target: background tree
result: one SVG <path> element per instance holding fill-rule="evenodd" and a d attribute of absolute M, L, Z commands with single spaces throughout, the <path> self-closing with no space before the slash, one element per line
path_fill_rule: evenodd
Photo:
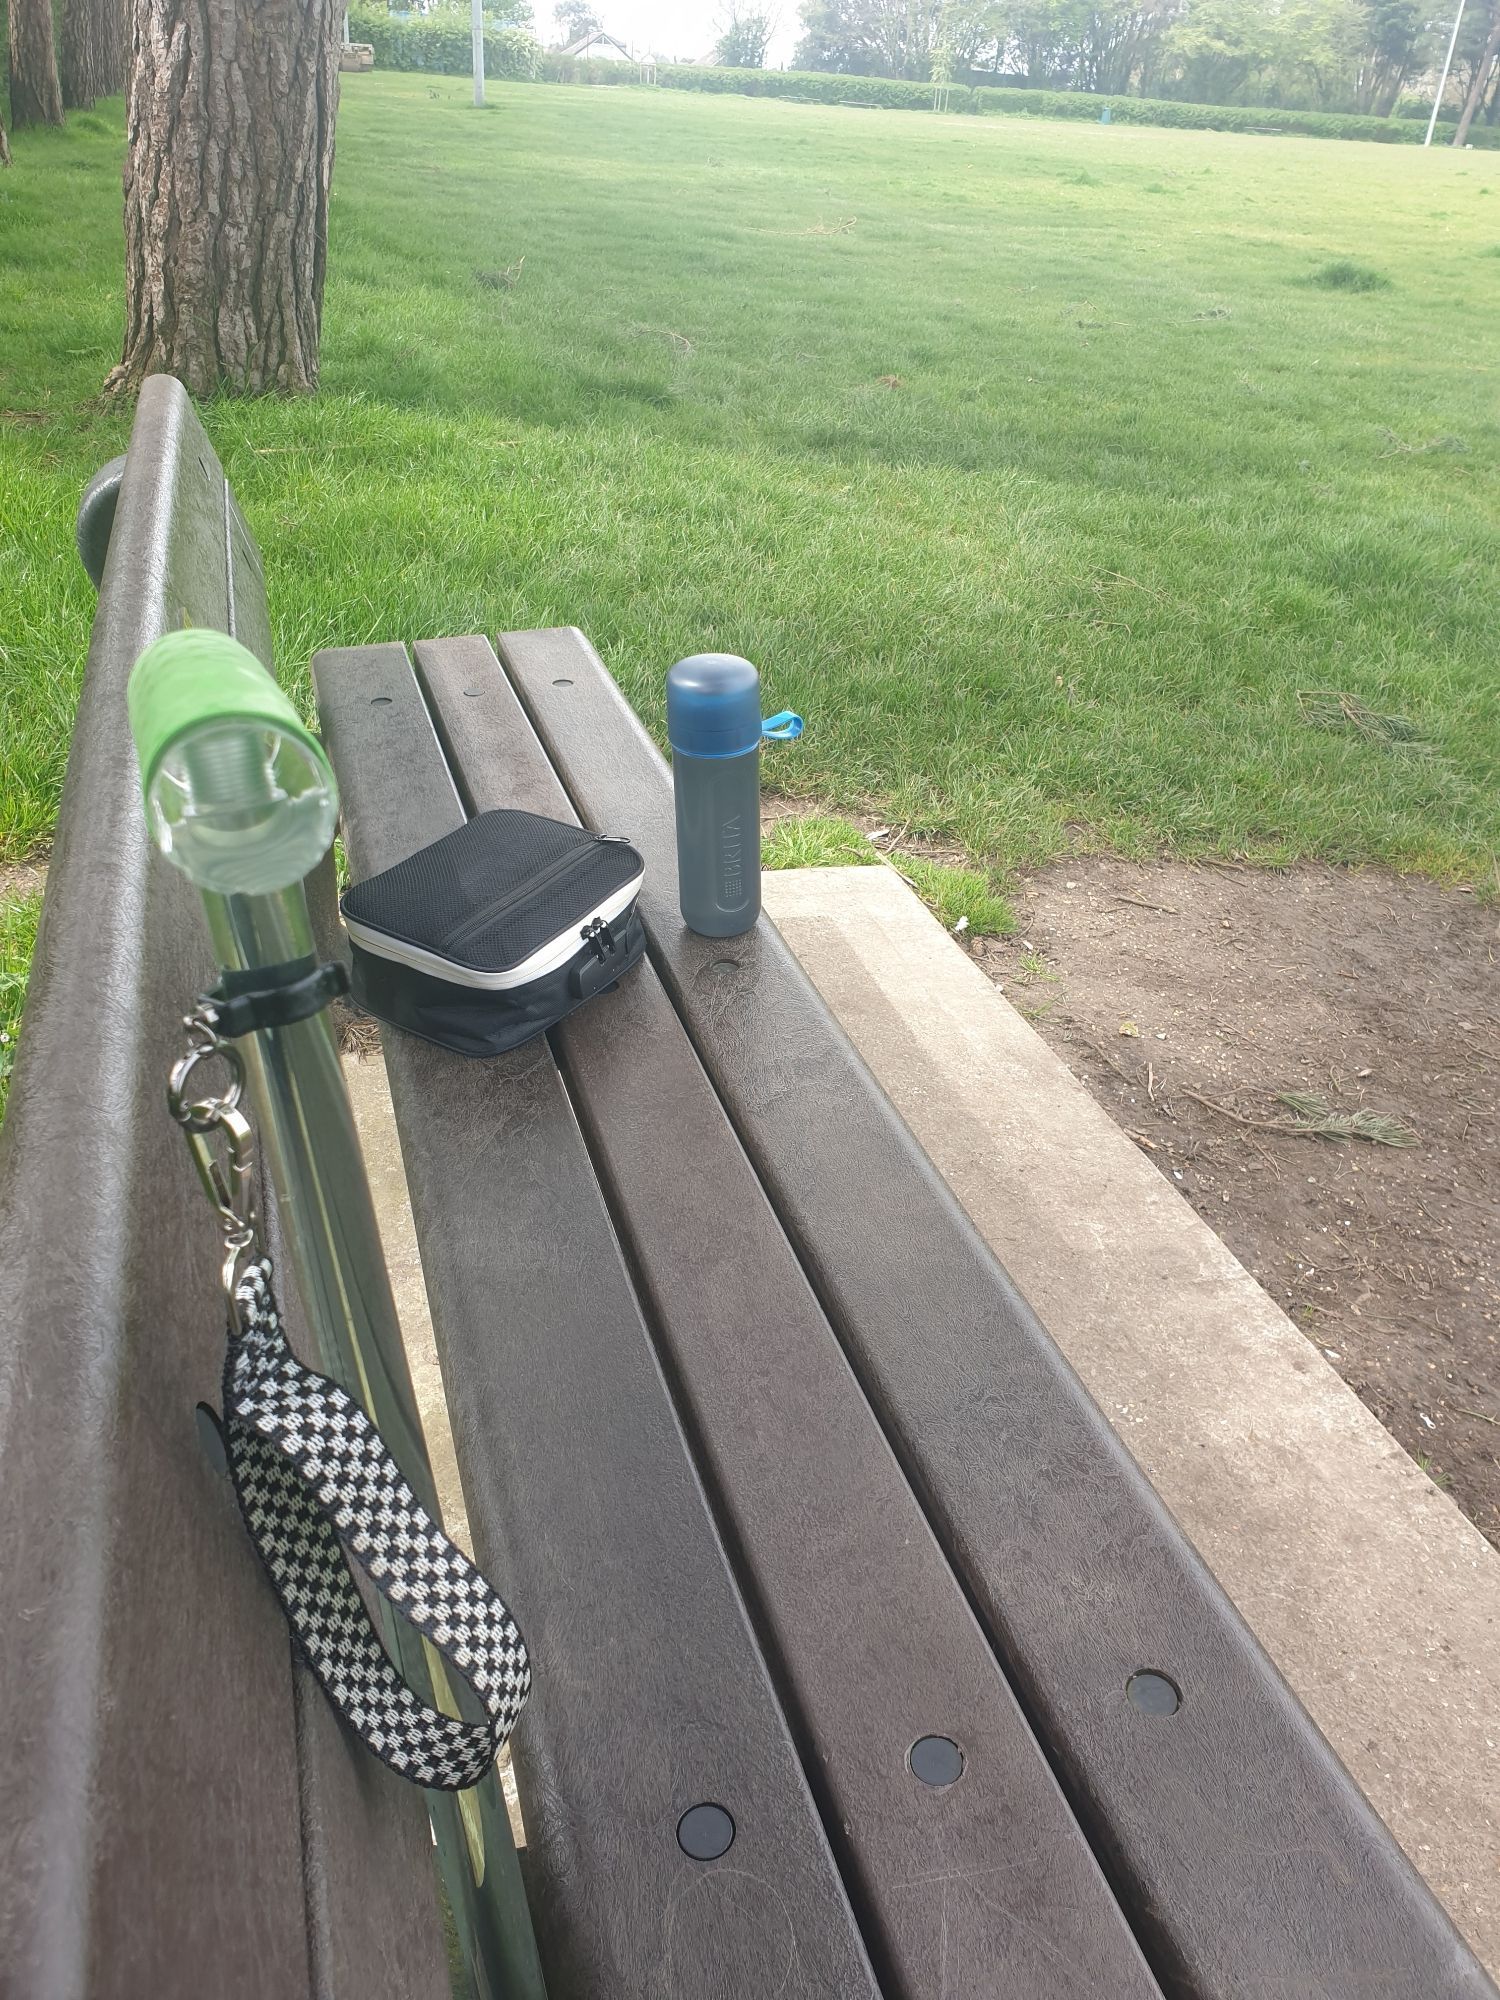
<path fill-rule="evenodd" d="M 945 49 L 955 77 L 970 70 L 985 51 L 994 51 L 1001 31 L 1002 9 L 991 0 L 872 0 L 873 45 L 883 73 L 912 80 L 929 80 L 936 52 Z"/>
<path fill-rule="evenodd" d="M 1353 80 L 1369 27 L 1360 0 L 1286 0 L 1272 16 L 1267 61 L 1257 87 L 1264 102 L 1281 104 L 1348 108 Z"/>
<path fill-rule="evenodd" d="M 867 0 L 805 0 L 801 10 L 803 35 L 793 55 L 794 67 L 854 75 L 881 74 L 882 61 L 876 46 L 872 9 Z"/>
<path fill-rule="evenodd" d="M 937 40 L 941 15 L 941 0 L 874 0 L 875 43 L 884 73 L 890 76 L 914 80 L 927 78 L 930 68 L 930 58 Z"/>
<path fill-rule="evenodd" d="M 1422 0 L 1369 0 L 1361 10 L 1364 33 L 1358 52 L 1354 90 L 1355 108 L 1361 112 L 1386 117 L 1392 112 L 1406 82 L 1423 71 L 1434 57 L 1433 42 Z"/>
<path fill-rule="evenodd" d="M 1496 0 L 1494 12 L 1479 60 L 1474 67 L 1453 142 L 1454 147 L 1462 147 L 1466 142 L 1471 125 L 1482 100 L 1486 95 L 1495 71 L 1500 65 L 1500 0 Z"/>
<path fill-rule="evenodd" d="M 1450 84 L 1450 95 L 1462 112 L 1477 81 L 1480 92 L 1475 114 L 1492 122 L 1500 106 L 1495 101 L 1500 95 L 1500 74 L 1485 82 L 1483 60 L 1492 24 L 1492 10 L 1481 0 L 1470 0 L 1462 21 L 1454 53 Z"/>
<path fill-rule="evenodd" d="M 1180 87 L 1175 94 L 1196 102 L 1230 103 L 1242 94 L 1248 84 L 1271 65 L 1277 52 L 1276 20 L 1258 0 L 1195 0 L 1186 15 L 1169 32 L 1166 39 L 1171 53 L 1181 65 Z"/>
<path fill-rule="evenodd" d="M 104 386 L 109 393 L 133 392 L 149 373 L 172 372 L 195 394 L 310 391 L 317 383 L 343 7 L 334 0 L 136 0 L 132 24 L 125 183 L 126 325 L 123 358 Z"/>
<path fill-rule="evenodd" d="M 63 108 L 55 50 L 51 0 L 9 0 L 9 79 L 11 118 L 14 129 L 41 123 L 62 124 Z"/>
<path fill-rule="evenodd" d="M 992 64 L 998 51 L 1004 28 L 1004 9 L 998 0 L 945 0 L 934 21 L 929 63 L 939 50 L 946 51 L 952 64 L 954 78 L 958 78 L 980 66 Z"/>
<path fill-rule="evenodd" d="M 1392 113 L 1404 84 L 1429 66 L 1433 43 L 1422 0 L 804 0 L 798 66 L 916 78 L 929 77 L 937 48 L 951 50 L 955 78 L 992 76 L 1039 87 L 1119 95 L 1132 92 L 1212 103 L 1251 103 Z M 1460 94 L 1483 59 L 1484 23 L 1462 38 L 1455 73 Z M 1500 73 L 1491 68 L 1478 116 L 1500 113 Z"/>
<path fill-rule="evenodd" d="M 1119 5 L 1100 4 L 1089 9 L 1078 23 L 1076 62 L 1072 78 L 1077 87 L 1102 94 L 1123 94 L 1138 86 L 1142 75 L 1156 70 L 1164 37 L 1181 11 L 1176 0 L 1119 0 Z"/>
<path fill-rule="evenodd" d="M 58 62 L 63 105 L 72 109 L 89 109 L 100 98 L 122 92 L 125 81 L 125 0 L 64 0 L 59 37 Z"/>
<path fill-rule="evenodd" d="M 553 10 L 554 21 L 563 47 L 568 47 L 585 36 L 600 31 L 603 23 L 586 0 L 559 0 Z"/>
<path fill-rule="evenodd" d="M 731 10 L 727 21 L 721 25 L 721 34 L 714 51 L 714 61 L 721 66 L 740 68 L 763 68 L 768 45 L 776 27 L 776 16 L 766 12 L 742 12 L 735 5 Z"/>
<path fill-rule="evenodd" d="M 801 16 L 804 33 L 793 58 L 795 66 L 851 74 L 876 74 L 920 80 L 931 78 L 934 55 L 940 46 L 947 49 L 956 78 L 982 60 L 990 64 L 996 60 L 1003 16 L 997 0 L 804 0 Z"/>
<path fill-rule="evenodd" d="M 1022 77 L 1032 87 L 1064 88 L 1073 81 L 1085 27 L 1084 7 L 1079 0 L 1013 0 L 1007 11 L 1008 36 L 1004 58 L 1008 72 Z"/>

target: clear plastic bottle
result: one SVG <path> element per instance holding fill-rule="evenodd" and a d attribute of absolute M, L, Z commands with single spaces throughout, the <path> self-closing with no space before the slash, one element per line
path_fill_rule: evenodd
<path fill-rule="evenodd" d="M 334 834 L 337 800 L 301 743 L 274 730 L 229 724 L 204 726 L 179 738 L 158 764 L 147 798 L 150 821 L 158 843 L 198 886 L 221 893 L 266 894 L 303 878 L 319 862 Z"/>
<path fill-rule="evenodd" d="M 224 634 L 192 629 L 167 635 L 144 653 L 133 671 L 127 696 L 141 764 L 149 823 L 160 848 L 201 888 L 223 894 L 270 894 L 302 879 L 321 859 L 335 834 L 338 806 L 335 782 L 325 754 L 284 693 L 249 651 Z"/>

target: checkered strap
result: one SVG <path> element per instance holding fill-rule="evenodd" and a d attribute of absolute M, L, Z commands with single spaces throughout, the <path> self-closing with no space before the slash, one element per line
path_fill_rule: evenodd
<path fill-rule="evenodd" d="M 243 1517 L 285 1612 L 299 1649 L 333 1705 L 378 1757 L 415 1784 L 454 1791 L 477 1784 L 506 1740 L 529 1691 L 531 1676 L 525 1643 L 504 1602 L 418 1503 L 368 1417 L 340 1386 L 300 1364 L 286 1341 L 272 1289 L 272 1265 L 263 1255 L 247 1266 L 235 1287 L 223 1387 L 226 1456 Z M 437 1712 L 411 1691 L 384 1650 L 348 1561 L 356 1559 L 376 1587 L 470 1684 L 486 1710 L 483 1724 Z"/>

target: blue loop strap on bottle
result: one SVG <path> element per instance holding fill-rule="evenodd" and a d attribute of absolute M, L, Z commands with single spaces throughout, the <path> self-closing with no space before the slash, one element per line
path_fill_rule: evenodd
<path fill-rule="evenodd" d="M 805 725 L 802 717 L 791 711 L 783 711 L 762 720 L 761 733 L 764 740 L 784 741 L 797 739 L 803 733 Z"/>

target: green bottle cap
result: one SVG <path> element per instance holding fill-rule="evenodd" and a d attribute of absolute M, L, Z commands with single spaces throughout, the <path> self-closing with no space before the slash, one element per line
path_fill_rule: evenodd
<path fill-rule="evenodd" d="M 329 791 L 334 790 L 333 774 L 324 749 L 297 713 L 296 708 L 254 654 L 230 636 L 208 628 L 186 628 L 163 635 L 142 653 L 132 670 L 127 687 L 127 710 L 147 797 L 165 755 L 185 734 L 211 723 L 273 729 L 299 743 L 325 775 Z"/>

